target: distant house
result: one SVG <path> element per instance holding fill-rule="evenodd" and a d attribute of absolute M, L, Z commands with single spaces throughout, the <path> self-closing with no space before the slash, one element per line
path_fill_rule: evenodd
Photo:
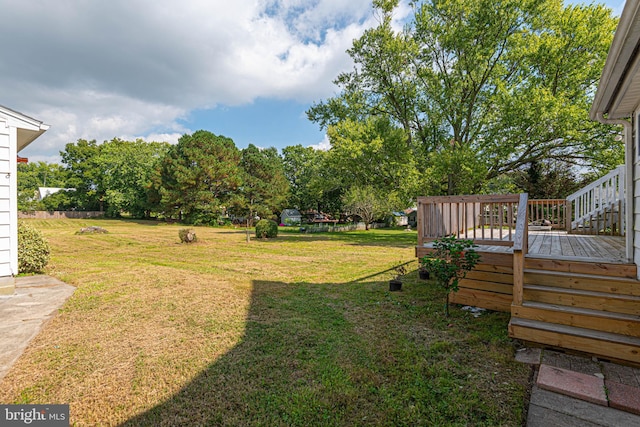
<path fill-rule="evenodd" d="M 407 215 L 403 212 L 392 212 L 393 221 L 396 226 L 407 226 L 408 224 L 408 219 Z"/>
<path fill-rule="evenodd" d="M 56 193 L 60 191 L 66 191 L 73 190 L 75 189 L 67 188 L 66 188 L 44 187 L 38 187 L 38 200 L 41 200 L 48 196 Z"/>
<path fill-rule="evenodd" d="M 417 208 L 413 207 L 415 208 L 410 208 L 405 210 L 404 213 L 407 215 L 408 225 L 412 227 L 416 227 L 417 225 Z"/>
<path fill-rule="evenodd" d="M 285 209 L 281 215 L 281 223 L 287 225 L 297 225 L 301 224 L 302 216 L 300 212 L 296 209 Z"/>
<path fill-rule="evenodd" d="M 40 121 L 0 105 L 0 176 L 4 177 L 0 182 L 0 294 L 14 294 L 14 277 L 18 272 L 17 230 L 18 226 L 17 199 L 17 163 L 18 153 L 46 131 L 50 127 Z"/>

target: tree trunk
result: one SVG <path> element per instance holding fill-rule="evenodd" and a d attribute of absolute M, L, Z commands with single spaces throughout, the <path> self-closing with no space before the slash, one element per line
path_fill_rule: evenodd
<path fill-rule="evenodd" d="M 445 316 L 448 317 L 449 317 L 449 291 L 447 290 L 446 298 L 445 309 Z"/>

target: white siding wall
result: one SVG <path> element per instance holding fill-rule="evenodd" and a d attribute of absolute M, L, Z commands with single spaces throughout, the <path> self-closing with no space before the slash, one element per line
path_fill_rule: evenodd
<path fill-rule="evenodd" d="M 640 130 L 638 126 L 638 120 L 640 113 L 640 111 L 636 111 L 632 120 L 633 126 L 633 135 L 631 143 L 633 148 L 633 210 L 633 259 L 635 263 L 639 268 L 639 278 L 640 276 L 640 160 L 639 156 L 638 145 L 640 142 Z M 626 226 L 630 229 L 632 227 Z"/>
<path fill-rule="evenodd" d="M 12 183 L 15 179 L 15 172 L 12 173 L 11 151 L 16 151 L 11 149 L 11 142 L 16 136 L 11 134 L 16 132 L 15 128 L 8 127 L 7 122 L 0 119 L 0 277 L 10 276 L 14 273 L 17 273 L 17 251 L 11 249 L 11 241 L 17 242 L 17 226 L 12 225 L 12 187 Z M 15 154 L 13 158 L 15 161 Z"/>

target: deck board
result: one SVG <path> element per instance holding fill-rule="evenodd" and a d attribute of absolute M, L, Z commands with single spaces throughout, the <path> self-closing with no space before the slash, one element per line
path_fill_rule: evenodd
<path fill-rule="evenodd" d="M 567 240 L 571 246 L 573 250 L 574 256 L 581 257 L 585 257 L 587 256 L 587 252 L 583 249 L 583 247 L 580 243 L 579 239 L 574 235 L 567 235 Z"/>
<path fill-rule="evenodd" d="M 544 237 L 541 233 L 535 233 L 537 234 L 530 233 L 529 236 L 529 242 L 528 249 L 529 247 L 529 252 L 532 252 L 539 253 L 541 248 Z"/>
<path fill-rule="evenodd" d="M 592 262 L 626 263 L 625 236 L 593 235 L 569 234 L 561 230 L 550 230 L 548 231 L 529 231 L 528 240 L 528 257 L 536 257 L 566 259 L 575 259 L 588 260 Z M 514 248 L 508 246 L 486 245 L 479 245 L 476 250 L 483 252 L 512 253 Z M 508 237 L 505 232 L 503 239 Z"/>
<path fill-rule="evenodd" d="M 538 256 L 545 257 L 557 257 L 563 259 L 588 259 L 593 262 L 603 262 L 626 263 L 625 238 L 621 236 L 587 235 L 569 234 L 561 230 L 552 230 L 548 231 L 530 231 L 528 239 L 528 257 L 534 257 Z M 505 252 L 512 253 L 513 249 L 508 247 L 479 245 L 477 250 L 483 252 Z"/>
<path fill-rule="evenodd" d="M 624 237 L 618 236 L 571 235 L 559 230 L 554 230 L 550 231 L 530 231 L 529 238 L 528 255 L 534 257 L 537 255 L 554 256 L 572 258 L 576 257 L 585 258 L 590 258 L 594 260 L 606 260 L 616 262 L 625 262 L 625 242 Z M 542 244 L 539 244 L 540 239 L 542 239 Z"/>

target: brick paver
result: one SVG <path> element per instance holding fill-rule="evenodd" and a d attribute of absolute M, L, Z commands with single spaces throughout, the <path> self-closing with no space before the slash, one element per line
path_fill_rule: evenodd
<path fill-rule="evenodd" d="M 604 406 L 608 406 L 607 398 L 604 388 L 604 379 L 595 376 L 572 371 L 543 364 L 540 367 L 537 381 L 537 385 L 542 388 L 551 391 L 560 393 Z"/>
<path fill-rule="evenodd" d="M 613 381 L 607 379 L 605 383 L 608 391 L 609 405 L 614 408 L 640 415 L 640 389 Z"/>
<path fill-rule="evenodd" d="M 535 384 L 532 389 L 527 426 L 532 427 L 555 425 L 571 427 L 599 426 L 620 427 L 625 426 L 640 427 L 640 368 L 616 364 L 591 357 L 564 353 L 544 348 L 540 353 L 537 349 L 519 350 L 515 357 L 518 361 L 535 365 L 540 363 Z"/>

